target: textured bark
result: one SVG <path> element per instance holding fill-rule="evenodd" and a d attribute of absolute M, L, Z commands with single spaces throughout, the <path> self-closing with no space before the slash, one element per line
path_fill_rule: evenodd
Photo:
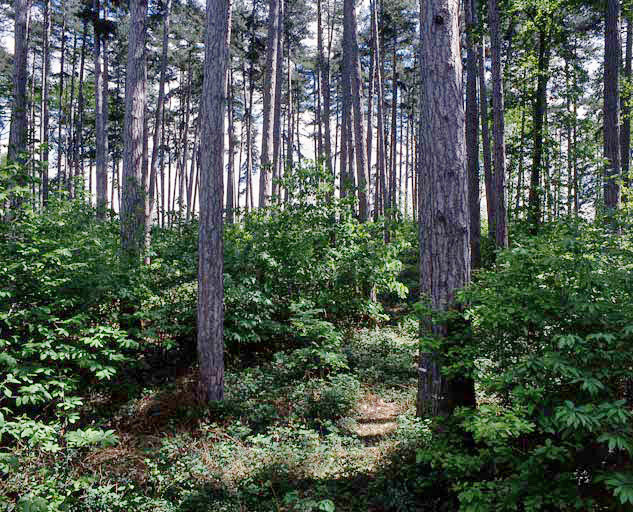
<path fill-rule="evenodd" d="M 619 30 L 620 0 L 606 0 L 605 29 L 604 86 L 604 154 L 605 164 L 603 186 L 604 202 L 607 212 L 611 212 L 617 208 L 620 200 L 620 186 L 619 181 L 620 173 L 619 123 L 620 119 L 619 104 L 620 35 Z"/>
<path fill-rule="evenodd" d="M 525 110 L 526 96 L 525 85 L 522 93 L 521 114 L 520 142 L 519 145 L 519 155 L 518 170 L 517 183 L 515 207 L 515 216 L 518 218 L 521 201 L 524 205 L 524 197 L 523 193 L 524 187 L 524 161 L 523 150 L 525 143 L 525 117 L 526 119 Z M 525 83 L 525 76 L 524 78 L 524 85 Z"/>
<path fill-rule="evenodd" d="M 550 48 L 548 36 L 543 28 L 539 33 L 539 54 L 537 67 L 538 71 L 537 86 L 534 102 L 533 113 L 533 153 L 528 202 L 528 221 L 531 225 L 532 232 L 536 232 L 541 219 L 541 195 L 540 182 L 543 152 L 543 134 L 544 122 L 547 105 L 547 84 L 549 77 L 549 68 Z"/>
<path fill-rule="evenodd" d="M 60 71 L 59 90 L 58 133 L 57 156 L 57 172 L 60 177 L 64 174 L 62 157 L 64 153 L 64 147 L 62 135 L 62 129 L 65 119 L 63 100 L 64 96 L 64 83 L 65 61 L 66 35 L 66 21 L 65 2 L 62 0 L 61 5 L 62 17 L 62 21 L 60 37 L 61 38 L 60 57 Z M 75 67 L 76 33 L 75 32 L 74 37 L 72 59 L 73 60 L 71 81 L 74 81 Z M 73 95 L 72 86 L 71 88 L 70 107 L 72 112 Z M 62 187 L 61 183 L 57 186 Z"/>
<path fill-rule="evenodd" d="M 154 122 L 154 127 L 150 168 L 149 175 L 149 193 L 148 198 L 147 213 L 144 224 L 145 236 L 145 242 L 148 246 L 151 227 L 151 221 L 153 213 L 155 201 L 155 194 L 159 156 L 160 154 L 161 169 L 164 158 L 163 134 L 166 73 L 167 69 L 171 4 L 171 0 L 166 0 L 164 4 L 162 31 L 163 29 L 161 63 L 158 96 Z"/>
<path fill-rule="evenodd" d="M 384 83 L 381 63 L 382 59 L 381 47 L 379 41 L 378 16 L 377 8 L 376 4 L 377 0 L 374 0 L 372 12 L 372 22 L 374 26 L 374 32 L 377 36 L 373 39 L 376 68 L 376 76 L 375 76 L 377 92 L 377 144 L 376 183 L 375 208 L 375 217 L 383 213 L 388 206 L 386 203 L 386 161 L 384 118 Z"/>
<path fill-rule="evenodd" d="M 42 157 L 43 162 L 42 171 L 42 200 L 44 205 L 48 204 L 49 186 L 49 131 L 49 86 L 50 64 L 50 49 L 49 38 L 51 23 L 50 0 L 46 0 L 44 4 L 43 59 L 42 102 L 42 144 L 43 142 Z"/>
<path fill-rule="evenodd" d="M 61 87 L 59 100 L 60 104 L 58 134 L 60 143 L 58 149 L 58 173 L 62 176 L 67 171 L 69 178 L 67 181 L 67 189 L 71 198 L 75 196 L 73 172 L 73 148 L 75 137 L 75 123 L 76 113 L 74 97 L 75 97 L 75 78 L 77 63 L 77 57 L 76 53 L 77 47 L 77 32 L 73 31 L 73 44 L 71 56 L 72 57 L 69 102 L 70 113 L 68 127 L 66 130 L 66 145 L 65 149 L 66 171 L 62 166 L 62 154 L 59 152 L 62 151 L 61 136 L 63 121 L 65 122 L 63 106 L 63 91 Z M 60 78 L 60 86 L 62 81 Z"/>
<path fill-rule="evenodd" d="M 431 0 L 420 3 L 421 51 L 420 61 L 421 95 L 420 145 L 419 149 L 420 195 L 419 221 L 420 239 L 420 291 L 429 297 L 433 311 L 444 311 L 455 308 L 455 291 L 466 285 L 470 280 L 469 216 L 468 207 L 468 179 L 466 169 L 465 124 L 463 100 L 459 23 L 459 0 Z M 419 365 L 418 414 L 442 415 L 449 414 L 459 405 L 474 405 L 474 386 L 472 380 L 464 378 L 447 378 L 441 374 L 440 356 L 436 353 L 421 354 Z M 432 328 L 434 334 L 441 339 L 450 334 L 446 324 L 438 324 Z"/>
<path fill-rule="evenodd" d="M 228 75 L 227 95 L 228 97 L 228 129 L 229 149 L 228 154 L 227 177 L 226 208 L 226 219 L 227 223 L 232 224 L 235 219 L 236 198 L 235 189 L 235 164 L 235 152 L 236 138 L 234 118 L 233 80 L 233 74 L 229 68 Z"/>
<path fill-rule="evenodd" d="M 356 162 L 356 168 L 358 176 L 359 219 L 362 223 L 368 219 L 367 184 L 366 150 L 363 112 L 361 107 L 362 87 L 361 71 L 357 35 L 356 14 L 354 0 L 344 0 L 344 31 L 350 35 L 344 38 L 349 46 L 347 53 L 352 95 L 354 135 Z"/>
<path fill-rule="evenodd" d="M 20 161 L 20 155 L 27 150 L 28 134 L 27 109 L 27 55 L 28 49 L 27 40 L 30 6 L 30 0 L 14 0 L 15 21 L 14 28 L 14 47 L 13 72 L 13 100 L 11 112 L 11 120 L 8 151 L 8 161 L 13 162 Z"/>
<path fill-rule="evenodd" d="M 572 213 L 573 195 L 573 157 L 572 134 L 572 117 L 571 98 L 575 91 L 573 93 L 570 87 L 570 79 L 569 62 L 566 57 L 565 61 L 566 109 L 567 119 L 565 123 L 566 129 L 567 151 L 567 215 L 571 217 Z M 521 137 L 523 138 L 523 114 L 522 117 L 522 133 Z"/>
<path fill-rule="evenodd" d="M 282 96 L 284 37 L 284 18 L 285 14 L 284 4 L 284 0 L 279 0 L 279 13 L 277 43 L 277 59 L 273 115 L 273 119 L 272 178 L 272 195 L 274 196 L 277 203 L 279 199 L 279 183 L 280 173 L 279 166 L 281 161 L 280 157 L 281 147 L 281 102 Z"/>
<path fill-rule="evenodd" d="M 627 88 L 627 96 L 622 98 L 622 103 L 621 107 L 622 113 L 622 123 L 620 135 L 621 157 L 621 163 L 623 183 L 626 188 L 629 188 L 631 180 L 630 171 L 631 130 L 631 109 L 630 107 L 631 97 L 629 88 Z M 631 83 L 633 52 L 633 26 L 630 18 L 627 18 L 626 45 L 624 67 L 624 77 L 629 87 Z M 623 196 L 622 201 L 628 201 L 628 196 L 625 200 Z"/>
<path fill-rule="evenodd" d="M 224 133 L 224 122 L 230 30 L 231 0 L 207 0 L 207 22 L 204 76 L 201 103 L 201 137 L 205 142 L 201 147 L 201 159 L 198 291 L 197 347 L 200 371 L 199 390 L 202 401 L 222 400 L 224 391 L 223 328 L 223 254 L 222 231 Z"/>
<path fill-rule="evenodd" d="M 330 110 L 330 73 L 329 58 L 326 59 L 324 53 L 323 40 L 322 17 L 321 0 L 317 0 L 317 6 L 318 10 L 317 17 L 318 26 L 317 31 L 317 42 L 320 76 L 321 102 L 322 100 L 321 108 L 322 112 L 321 121 L 324 132 L 324 155 L 325 167 L 329 174 L 333 173 L 332 162 L 331 133 L 330 122 L 331 111 Z"/>
<path fill-rule="evenodd" d="M 87 30 L 87 24 L 84 20 L 82 34 L 82 45 L 80 53 L 80 60 L 78 84 L 78 102 L 75 131 L 73 146 L 73 153 L 74 173 L 75 177 L 81 176 L 81 182 L 80 192 L 83 193 L 85 186 L 83 159 L 83 154 L 82 150 L 83 144 L 84 99 L 84 80 L 85 58 Z"/>
<path fill-rule="evenodd" d="M 121 242 L 125 264 L 136 265 L 140 263 L 140 256 L 143 245 L 144 233 L 143 227 L 145 218 L 142 182 L 144 143 L 144 132 L 146 100 L 145 67 L 145 47 L 147 0 L 130 0 L 130 26 L 128 44 L 125 92 L 125 107 L 123 137 L 123 162 L 121 218 Z"/>
<path fill-rule="evenodd" d="M 278 57 L 277 49 L 279 42 L 279 16 L 281 0 L 269 0 L 269 8 L 268 31 L 266 53 L 266 61 L 263 94 L 262 148 L 260 162 L 259 207 L 264 207 L 268 205 L 271 193 L 271 168 L 273 160 L 272 155 L 274 142 L 273 117 L 273 110 L 275 102 L 275 96 L 277 75 Z"/>
<path fill-rule="evenodd" d="M 372 173 L 372 157 L 373 135 L 373 118 L 374 106 L 373 101 L 375 77 L 375 62 L 374 41 L 376 37 L 373 20 L 373 7 L 370 1 L 370 19 L 371 29 L 370 33 L 369 56 L 370 64 L 368 78 L 368 88 L 367 119 L 367 140 L 366 138 L 367 156 L 368 193 L 370 196 L 370 202 L 372 190 L 374 195 L 373 213 L 374 219 L 376 216 L 376 201 L 375 203 L 376 193 L 375 188 L 377 184 L 375 173 Z"/>
<path fill-rule="evenodd" d="M 350 189 L 350 178 L 352 163 L 349 157 L 349 147 L 351 143 L 351 134 L 349 129 L 350 123 L 349 119 L 351 115 L 351 92 L 350 63 L 351 59 L 350 52 L 349 31 L 344 29 L 343 42 L 343 60 L 341 78 L 341 94 L 342 98 L 341 113 L 341 125 L 340 129 L 341 135 L 340 172 L 340 196 L 345 198 L 348 194 Z"/>
<path fill-rule="evenodd" d="M 505 152 L 504 129 L 504 105 L 501 62 L 501 41 L 499 11 L 497 0 L 488 0 L 488 10 L 491 41 L 492 87 L 493 121 L 493 129 L 494 195 L 495 242 L 497 247 L 508 247 L 507 216 L 505 190 Z"/>
<path fill-rule="evenodd" d="M 469 189 L 469 205 L 471 264 L 472 269 L 479 268 L 481 264 L 481 240 L 480 198 L 479 175 L 479 152 L 478 129 L 479 120 L 477 98 L 477 51 L 474 33 L 476 26 L 474 22 L 472 0 L 464 0 L 467 27 L 466 38 L 467 47 L 466 72 L 466 105 L 465 109 L 466 137 L 466 152 Z"/>
<path fill-rule="evenodd" d="M 392 87 L 391 124 L 390 133 L 391 139 L 390 143 L 389 188 L 389 202 L 392 210 L 390 213 L 391 217 L 395 212 L 397 208 L 396 191 L 396 167 L 397 153 L 396 149 L 397 139 L 396 135 L 397 129 L 397 104 L 398 98 L 397 75 L 397 54 L 394 46 L 392 57 Z"/>
<path fill-rule="evenodd" d="M 96 178 L 96 207 L 97 217 L 103 219 L 105 215 L 107 204 L 107 136 L 104 113 L 104 89 L 107 85 L 103 78 L 103 68 L 102 45 L 104 37 L 99 31 L 100 21 L 100 5 L 99 0 L 94 0 L 93 5 L 94 13 L 94 50 L 93 54 L 94 60 L 95 102 L 95 156 Z"/>

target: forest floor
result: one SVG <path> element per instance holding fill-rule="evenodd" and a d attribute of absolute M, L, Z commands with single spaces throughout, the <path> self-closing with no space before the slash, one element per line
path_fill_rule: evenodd
<path fill-rule="evenodd" d="M 400 326 L 348 331 L 342 346 L 346 368 L 330 375 L 309 375 L 304 368 L 294 367 L 292 358 L 277 359 L 239 370 L 226 370 L 226 401 L 214 407 L 201 409 L 195 402 L 195 374 L 191 367 L 176 364 L 154 385 L 119 391 L 122 398 L 94 395 L 89 403 L 93 426 L 113 430 L 118 438 L 117 445 L 80 450 L 67 458 L 65 467 L 33 456 L 26 474 L 37 475 L 36 466 L 48 468 L 39 474 L 69 482 L 85 482 L 81 510 L 110 510 L 127 509 L 161 511 L 276 511 L 417 510 L 414 500 L 407 505 L 406 491 L 390 482 L 389 469 L 419 425 L 414 417 L 416 383 L 415 360 L 416 340 Z M 18 475 L 8 486 L 24 485 Z"/>

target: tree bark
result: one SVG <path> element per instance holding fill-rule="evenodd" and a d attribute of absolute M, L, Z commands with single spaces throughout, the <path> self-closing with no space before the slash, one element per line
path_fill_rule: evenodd
<path fill-rule="evenodd" d="M 59 93 L 59 106 L 57 157 L 57 172 L 59 177 L 64 174 L 62 167 L 63 163 L 62 156 L 64 153 L 64 147 L 62 135 L 62 128 L 65 122 L 64 106 L 63 102 L 64 86 L 65 55 L 66 41 L 66 21 L 65 2 L 62 0 L 61 4 L 62 18 L 61 32 L 60 36 L 61 40 L 60 55 L 60 70 Z M 73 61 L 73 68 L 71 81 L 74 81 L 76 40 L 76 32 L 74 36 L 72 59 Z M 71 89 L 70 107 L 72 112 L 72 91 Z M 60 182 L 57 186 L 61 188 L 62 184 Z M 72 122 L 71 127 L 72 130 Z"/>
<path fill-rule="evenodd" d="M 543 28 L 539 32 L 539 52 L 537 68 L 538 70 L 537 87 L 534 101 L 533 116 L 533 153 L 528 202 L 528 219 L 532 232 L 536 234 L 541 218 L 541 191 L 540 184 L 543 153 L 543 133 L 545 114 L 547 106 L 547 85 L 549 77 L 549 66 L 550 50 L 549 37 Z"/>
<path fill-rule="evenodd" d="M 279 13 L 277 43 L 277 57 L 273 115 L 273 119 L 272 178 L 272 194 L 278 203 L 280 189 L 278 181 L 280 176 L 279 166 L 281 161 L 280 157 L 281 145 L 281 109 L 283 70 L 284 34 L 284 17 L 285 15 L 284 0 L 278 0 L 279 4 Z"/>
<path fill-rule="evenodd" d="M 155 193 L 159 155 L 162 166 L 164 151 L 162 143 L 163 137 L 165 91 L 166 74 L 167 70 L 171 6 L 171 0 L 165 0 L 164 4 L 162 31 L 163 29 L 161 63 L 159 85 L 157 104 L 155 115 L 151 159 L 149 177 L 149 189 L 147 213 L 144 224 L 145 238 L 145 243 L 148 247 L 151 228 L 151 222 L 155 201 Z"/>
<path fill-rule="evenodd" d="M 456 308 L 455 292 L 470 281 L 470 260 L 468 194 L 468 178 L 466 169 L 465 122 L 463 101 L 459 22 L 459 0 L 431 0 L 420 3 L 421 51 L 420 67 L 421 101 L 419 163 L 421 199 L 419 213 L 420 249 L 420 291 L 429 297 L 432 309 L 441 312 Z M 471 379 L 463 377 L 448 378 L 442 375 L 439 353 L 422 353 L 419 361 L 418 414 L 448 415 L 459 405 L 474 406 L 474 384 Z M 449 335 L 449 327 L 445 322 L 433 326 L 433 334 L 441 340 Z"/>
<path fill-rule="evenodd" d="M 125 265 L 134 266 L 139 265 L 144 236 L 144 223 L 145 215 L 142 182 L 145 122 L 146 96 L 145 69 L 145 51 L 147 0 L 130 0 L 130 24 L 128 44 L 125 92 L 125 106 L 123 140 L 123 162 L 121 218 L 121 243 Z"/>
<path fill-rule="evenodd" d="M 317 7 L 318 11 L 317 16 L 318 27 L 317 28 L 317 41 L 320 75 L 320 82 L 322 105 L 322 112 L 321 121 L 323 125 L 324 133 L 324 156 L 326 169 L 331 176 L 333 172 L 332 163 L 331 134 L 330 121 L 331 112 L 330 111 L 330 74 L 329 57 L 327 60 L 324 54 L 322 24 L 322 17 L 321 0 L 317 0 Z"/>
<path fill-rule="evenodd" d="M 48 105 L 49 99 L 50 52 L 50 48 L 49 39 L 51 23 L 50 0 L 45 0 L 44 6 L 43 57 L 44 61 L 43 65 L 42 102 L 42 129 L 43 133 L 42 142 L 43 143 L 42 156 L 43 163 L 42 170 L 42 201 L 44 206 L 48 204 L 49 186 L 49 125 L 49 109 Z M 61 74 L 63 76 L 63 67 Z"/>
<path fill-rule="evenodd" d="M 73 153 L 74 173 L 75 177 L 81 176 L 81 185 L 80 192 L 83 193 L 85 189 L 85 185 L 83 159 L 83 132 L 84 110 L 84 80 L 85 58 L 87 28 L 87 24 L 84 20 L 82 34 L 82 45 L 80 53 L 80 65 L 78 83 L 78 102 L 75 131 L 73 146 Z"/>
<path fill-rule="evenodd" d="M 344 0 L 344 32 L 350 33 L 346 40 L 349 47 L 347 54 L 351 85 L 354 127 L 354 135 L 356 162 L 358 177 L 359 218 L 362 223 L 368 219 L 367 183 L 366 151 L 363 114 L 361 106 L 362 86 L 361 70 L 357 37 L 357 29 L 355 5 L 354 0 Z"/>
<path fill-rule="evenodd" d="M 235 172 L 234 168 L 235 158 L 235 145 L 236 141 L 234 113 L 233 88 L 233 75 L 229 65 L 227 91 L 228 103 L 228 131 L 229 149 L 228 154 L 227 177 L 226 208 L 226 219 L 229 224 L 234 223 L 235 217 L 236 200 L 235 185 Z"/>
<path fill-rule="evenodd" d="M 504 129 L 504 105 L 501 62 L 501 41 L 499 11 L 497 0 L 488 0 L 488 10 L 491 39 L 492 84 L 493 122 L 493 127 L 494 195 L 495 242 L 497 247 L 508 247 L 507 216 L 505 186 L 505 152 Z"/>
<path fill-rule="evenodd" d="M 107 207 L 107 135 L 104 114 L 104 89 L 108 85 L 104 83 L 103 74 L 102 48 L 103 36 L 100 32 L 100 4 L 99 0 L 93 0 L 94 17 L 93 21 L 94 35 L 94 69 L 95 91 L 95 156 L 96 178 L 96 208 L 97 218 L 104 219 Z"/>
<path fill-rule="evenodd" d="M 203 87 L 201 102 L 201 139 L 206 142 L 201 146 L 200 214 L 199 243 L 197 346 L 200 371 L 199 386 L 200 398 L 205 402 L 224 399 L 223 323 L 223 253 L 222 230 L 224 133 L 224 122 L 230 30 L 231 5 L 230 0 L 207 0 L 207 22 Z"/>
<path fill-rule="evenodd" d="M 620 118 L 619 105 L 619 80 L 620 52 L 621 48 L 619 23 L 620 13 L 620 0 L 606 0 L 605 26 L 604 89 L 604 156 L 605 162 L 603 188 L 604 202 L 607 214 L 611 215 L 618 206 L 620 199 L 620 186 L 619 182 L 620 172 L 619 124 Z"/>
<path fill-rule="evenodd" d="M 264 207 L 268 205 L 271 193 L 271 168 L 273 160 L 272 155 L 274 142 L 273 117 L 277 76 L 278 56 L 277 48 L 279 43 L 279 16 L 281 0 L 269 0 L 269 8 L 268 31 L 266 53 L 266 62 L 263 92 L 263 109 L 262 148 L 260 162 L 260 173 L 259 206 Z"/>
<path fill-rule="evenodd" d="M 477 98 L 477 51 L 474 32 L 476 28 L 474 21 L 472 0 L 464 0 L 467 27 L 466 36 L 467 47 L 466 72 L 466 104 L 465 108 L 466 138 L 466 152 L 469 188 L 469 209 L 470 231 L 471 269 L 479 268 L 481 264 L 481 240 L 480 198 L 479 175 L 479 152 L 478 129 L 479 120 Z"/>
<path fill-rule="evenodd" d="M 377 0 L 373 0 L 372 19 L 376 36 L 373 41 L 374 47 L 377 96 L 378 110 L 377 115 L 378 119 L 377 124 L 377 155 L 375 211 L 375 218 L 384 213 L 388 206 L 386 203 L 386 161 L 384 118 L 384 83 L 381 64 L 382 58 L 378 20 L 378 14 L 376 4 Z"/>
<path fill-rule="evenodd" d="M 27 54 L 28 50 L 27 37 L 31 0 L 14 0 L 15 21 L 14 28 L 13 88 L 13 95 L 8 152 L 8 162 L 21 162 L 21 155 L 27 150 L 28 136 L 27 107 Z"/>
<path fill-rule="evenodd" d="M 630 170 L 631 132 L 631 110 L 630 106 L 631 96 L 630 92 L 632 71 L 633 49 L 633 26 L 629 17 L 627 17 L 626 43 L 624 69 L 624 76 L 627 86 L 626 88 L 627 92 L 626 97 L 622 97 L 622 103 L 621 107 L 622 113 L 622 123 L 620 135 L 621 157 L 621 161 L 623 184 L 628 190 L 631 181 Z M 623 201 L 628 201 L 629 193 L 626 198 L 622 198 Z"/>
<path fill-rule="evenodd" d="M 478 47 L 479 92 L 482 144 L 484 171 L 484 180 L 487 209 L 488 235 L 491 240 L 494 236 L 495 231 L 494 193 L 489 130 L 488 119 L 488 103 L 486 87 L 484 63 L 485 51 L 484 52 L 485 40 L 483 36 Z M 473 0 L 473 18 L 476 25 L 477 22 L 477 1 Z"/>

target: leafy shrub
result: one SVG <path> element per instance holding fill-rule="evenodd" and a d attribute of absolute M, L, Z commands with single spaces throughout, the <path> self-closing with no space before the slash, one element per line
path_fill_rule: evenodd
<path fill-rule="evenodd" d="M 493 510 L 539 510 L 593 510 L 601 507 L 613 510 L 633 504 L 633 476 L 629 470 L 633 447 L 633 414 L 626 390 L 633 367 L 633 237 L 582 223 L 559 223 L 537 237 L 519 238 L 513 248 L 498 253 L 495 270 L 480 272 L 476 282 L 461 297 L 470 305 L 465 314 L 474 332 L 468 344 L 447 354 L 447 371 L 472 371 L 472 366 L 463 362 L 476 361 L 482 403 L 478 409 L 459 412 L 454 419 L 473 441 L 472 445 L 456 442 L 452 434 L 439 435 L 417 453 L 421 462 L 442 469 L 451 482 L 464 511 Z"/>
<path fill-rule="evenodd" d="M 78 391 L 86 386 L 109 380 L 123 364 L 129 364 L 129 353 L 139 345 L 116 326 L 118 297 L 129 295 L 127 283 L 118 270 L 116 241 L 118 231 L 114 223 L 94 221 L 94 210 L 77 202 L 53 200 L 48 211 L 42 215 L 24 212 L 14 222 L 0 224 L 0 282 L 4 283 L 0 296 L 0 426 L 0 433 L 41 445 L 52 451 L 59 449 L 55 439 L 61 422 L 75 423 L 79 418 L 78 411 L 84 403 Z M 42 421 L 33 421 L 36 412 Z M 48 419 L 57 423 L 47 424 Z"/>
<path fill-rule="evenodd" d="M 375 297 L 381 293 L 403 298 L 408 290 L 398 279 L 402 266 L 398 256 L 412 245 L 406 229 L 389 244 L 383 242 L 384 226 L 380 223 L 358 223 L 349 200 L 332 199 L 330 177 L 318 167 L 307 167 L 290 171 L 284 182 L 293 191 L 291 203 L 245 214 L 241 223 L 224 227 L 225 340 L 228 356 L 237 362 L 255 351 L 271 354 L 288 348 L 300 340 L 297 330 L 301 315 L 294 307 L 317 310 L 321 320 L 338 324 L 383 318 L 382 307 Z M 196 301 L 197 223 L 193 222 L 172 230 L 155 230 L 149 279 L 152 296 L 145 302 L 143 315 L 150 321 L 148 333 L 160 339 L 169 338 L 184 341 L 195 338 Z"/>

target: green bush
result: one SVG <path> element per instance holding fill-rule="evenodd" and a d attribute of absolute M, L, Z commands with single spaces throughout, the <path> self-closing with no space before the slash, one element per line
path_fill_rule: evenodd
<path fill-rule="evenodd" d="M 339 324 L 363 321 L 375 321 L 383 318 L 382 307 L 375 297 L 382 293 L 401 298 L 406 296 L 407 288 L 398 280 L 402 265 L 398 256 L 411 246 L 410 233 L 404 229 L 389 245 L 383 242 L 383 223 L 360 223 L 354 216 L 351 202 L 330 198 L 331 185 L 327 174 L 316 166 L 290 171 L 284 183 L 295 192 L 290 203 L 244 214 L 242 223 L 224 226 L 225 340 L 228 357 L 237 360 L 253 352 L 275 352 L 287 349 L 300 338 L 291 323 L 301 317 L 293 308 L 300 304 L 318 311 L 320 319 Z M 144 316 L 150 320 L 150 333 L 159 338 L 174 338 L 181 341 L 195 338 L 197 223 L 193 222 L 171 230 L 155 230 L 152 249 L 153 258 L 148 277 L 153 296 L 145 305 Z"/>
<path fill-rule="evenodd" d="M 447 372 L 476 372 L 480 390 L 480 408 L 460 411 L 454 419 L 473 444 L 458 442 L 450 434 L 441 434 L 418 451 L 419 462 L 431 468 L 443 468 L 465 511 L 509 510 L 615 510 L 633 505 L 633 474 L 629 471 L 633 447 L 633 415 L 626 389 L 633 373 L 633 237 L 629 231 L 620 234 L 583 223 L 561 223 L 550 227 L 538 237 L 520 237 L 511 249 L 498 253 L 495 269 L 478 273 L 477 282 L 462 295 L 468 305 L 465 315 L 474 331 L 467 344 L 446 354 Z"/>
<path fill-rule="evenodd" d="M 80 391 L 87 386 L 110 380 L 121 366 L 130 362 L 129 353 L 138 345 L 116 326 L 118 298 L 132 295 L 128 287 L 134 276 L 124 279 L 117 267 L 117 226 L 111 222 L 95 222 L 93 210 L 77 201 L 53 201 L 45 215 L 33 214 L 25 210 L 13 223 L 0 223 L 0 280 L 3 284 L 0 296 L 0 432 L 17 440 L 38 444 L 51 451 L 58 450 L 57 435 L 62 424 L 77 422 L 83 401 Z"/>

